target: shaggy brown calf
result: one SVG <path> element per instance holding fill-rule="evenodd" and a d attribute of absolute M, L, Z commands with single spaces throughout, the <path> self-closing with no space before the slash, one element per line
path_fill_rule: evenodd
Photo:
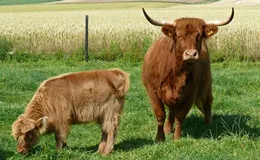
<path fill-rule="evenodd" d="M 12 134 L 18 142 L 17 151 L 21 153 L 28 153 L 33 146 L 36 145 L 41 134 L 48 132 L 55 134 L 56 148 L 58 150 L 66 146 L 66 137 L 72 124 L 86 123 L 88 122 L 95 121 L 102 125 L 102 138 L 97 151 L 103 155 L 108 155 L 113 149 L 115 138 L 119 123 L 120 116 L 123 106 L 125 96 L 129 88 L 129 74 L 119 69 L 113 69 L 111 70 L 102 70 L 88 71 L 76 73 L 66 74 L 46 80 L 39 87 L 31 101 L 26 108 L 24 113 L 12 124 Z"/>
<path fill-rule="evenodd" d="M 224 21 L 205 22 L 204 20 L 196 18 L 183 18 L 170 22 L 154 20 L 148 16 L 144 9 L 142 9 L 147 20 L 152 24 L 158 26 L 162 26 L 162 32 L 166 35 L 161 37 L 150 47 L 145 56 L 143 67 L 142 78 L 157 120 L 158 128 L 156 138 L 157 141 L 161 141 L 165 140 L 165 132 L 172 132 L 174 121 L 176 125 L 173 138 L 176 139 L 181 137 L 181 127 L 183 122 L 194 102 L 205 116 L 205 122 L 208 124 L 212 122 L 211 109 L 212 99 L 212 82 L 209 57 L 207 47 L 205 40 L 217 33 L 218 27 L 228 24 L 233 19 L 234 11 L 232 8 L 232 13 L 228 20 Z M 164 104 L 169 107 L 169 114 L 167 123 L 164 128 L 164 124 L 166 116 Z"/>

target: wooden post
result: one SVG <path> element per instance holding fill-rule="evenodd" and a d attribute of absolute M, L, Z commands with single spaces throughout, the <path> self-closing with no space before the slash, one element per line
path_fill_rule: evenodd
<path fill-rule="evenodd" d="M 88 15 L 86 15 L 85 20 L 85 61 L 88 61 L 88 18 L 89 20 Z"/>

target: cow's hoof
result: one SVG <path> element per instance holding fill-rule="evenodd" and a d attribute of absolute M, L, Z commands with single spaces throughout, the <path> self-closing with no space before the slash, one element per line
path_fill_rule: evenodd
<path fill-rule="evenodd" d="M 167 134 L 173 133 L 172 127 L 167 125 L 165 125 L 164 129 L 164 133 Z"/>
<path fill-rule="evenodd" d="M 161 135 L 159 136 L 157 135 L 155 139 L 156 142 L 161 142 L 165 141 L 165 135 Z"/>

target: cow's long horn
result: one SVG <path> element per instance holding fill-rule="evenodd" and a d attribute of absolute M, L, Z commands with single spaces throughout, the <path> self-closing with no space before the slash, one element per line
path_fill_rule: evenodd
<path fill-rule="evenodd" d="M 220 20 L 212 21 L 208 21 L 207 24 L 213 24 L 218 26 L 222 26 L 226 25 L 231 22 L 234 16 L 234 9 L 232 6 L 232 12 L 229 18 L 225 21 L 218 21 Z"/>
<path fill-rule="evenodd" d="M 156 26 L 162 26 L 168 24 L 172 24 L 170 22 L 164 21 L 157 21 L 148 16 L 148 15 L 145 10 L 146 9 L 142 8 L 144 14 L 147 20 L 152 24 Z"/>

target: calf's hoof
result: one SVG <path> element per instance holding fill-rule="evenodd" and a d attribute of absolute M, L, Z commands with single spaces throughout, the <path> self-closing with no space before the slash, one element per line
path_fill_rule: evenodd
<path fill-rule="evenodd" d="M 105 148 L 106 144 L 106 142 L 101 142 L 99 145 L 98 149 L 98 153 L 102 154 Z"/>
<path fill-rule="evenodd" d="M 103 149 L 105 150 L 101 153 L 102 155 L 103 156 L 107 156 L 111 153 L 112 149 Z"/>
<path fill-rule="evenodd" d="M 56 147 L 56 151 L 59 151 L 63 149 L 64 148 L 68 148 L 68 147 L 67 143 L 60 143 L 62 144 L 57 144 Z"/>
<path fill-rule="evenodd" d="M 68 147 L 67 143 L 64 143 L 62 147 L 63 148 L 68 148 Z"/>

